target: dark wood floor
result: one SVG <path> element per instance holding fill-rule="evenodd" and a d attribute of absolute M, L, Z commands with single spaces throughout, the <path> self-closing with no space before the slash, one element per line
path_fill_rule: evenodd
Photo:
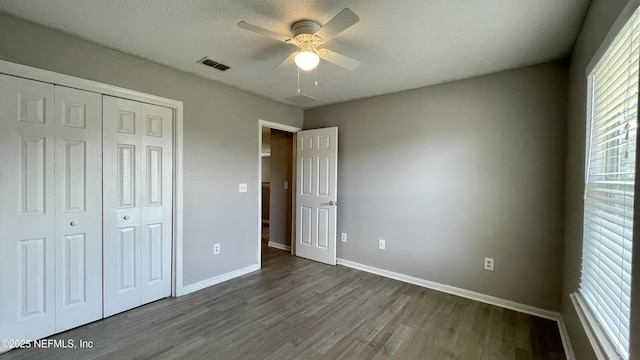
<path fill-rule="evenodd" d="M 340 266 L 329 266 L 294 257 L 283 251 L 263 248 L 263 269 L 236 279 L 178 298 L 165 299 L 52 337 L 52 339 L 72 339 L 76 345 L 82 340 L 94 342 L 93 349 L 17 349 L 0 356 L 0 360 L 21 359 L 301 359 L 565 359 L 558 330 L 555 322 L 484 304 Z"/>

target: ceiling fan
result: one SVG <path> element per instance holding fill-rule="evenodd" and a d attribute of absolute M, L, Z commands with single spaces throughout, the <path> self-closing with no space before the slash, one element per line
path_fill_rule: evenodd
<path fill-rule="evenodd" d="M 314 69 L 322 59 L 352 71 L 359 67 L 360 62 L 340 54 L 324 48 L 317 48 L 335 36 L 358 22 L 359 18 L 354 12 L 346 7 L 323 26 L 311 20 L 301 20 L 294 23 L 291 27 L 292 36 L 281 34 L 241 21 L 237 24 L 240 28 L 281 41 L 285 43 L 297 46 L 300 50 L 294 52 L 272 69 L 275 70 L 295 63 L 300 69 L 308 71 Z"/>

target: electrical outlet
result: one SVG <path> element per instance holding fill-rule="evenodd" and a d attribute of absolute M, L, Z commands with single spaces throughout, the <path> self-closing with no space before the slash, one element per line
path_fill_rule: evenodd
<path fill-rule="evenodd" d="M 221 249 L 220 248 L 220 243 L 216 243 L 215 245 L 214 243 L 214 255 L 216 255 L 220 254 Z"/>
<path fill-rule="evenodd" d="M 284 183 L 284 189 L 287 190 L 289 189 L 289 183 L 290 182 L 286 181 Z"/>
<path fill-rule="evenodd" d="M 347 235 L 346 233 L 342 233 L 341 236 L 341 241 L 343 242 L 347 242 Z"/>
<path fill-rule="evenodd" d="M 379 249 L 384 250 L 385 250 L 386 246 L 386 241 L 382 239 L 379 239 L 379 241 L 378 245 Z"/>
<path fill-rule="evenodd" d="M 485 257 L 484 264 L 484 269 L 490 271 L 494 271 L 494 258 L 491 258 Z"/>
<path fill-rule="evenodd" d="M 247 191 L 247 185 L 246 183 L 243 183 L 239 184 L 239 192 L 242 193 L 246 193 Z"/>

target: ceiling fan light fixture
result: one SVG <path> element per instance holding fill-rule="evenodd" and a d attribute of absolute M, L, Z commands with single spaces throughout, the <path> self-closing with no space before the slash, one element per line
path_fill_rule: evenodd
<path fill-rule="evenodd" d="M 308 71 L 316 68 L 319 63 L 320 59 L 318 55 L 314 51 L 304 50 L 298 53 L 295 57 L 295 62 L 298 67 L 303 70 Z"/>
<path fill-rule="evenodd" d="M 298 20 L 291 25 L 291 35 L 286 35 L 280 34 L 243 21 L 238 22 L 237 26 L 248 31 L 299 47 L 299 52 L 295 51 L 273 68 L 274 70 L 288 66 L 295 62 L 299 70 L 309 71 L 315 69 L 320 62 L 320 58 L 351 71 L 355 70 L 360 64 L 359 62 L 346 56 L 334 52 L 324 48 L 318 50 L 317 46 L 323 46 L 328 41 L 352 26 L 357 23 L 360 19 L 350 8 L 345 8 L 323 25 L 311 20 Z"/>

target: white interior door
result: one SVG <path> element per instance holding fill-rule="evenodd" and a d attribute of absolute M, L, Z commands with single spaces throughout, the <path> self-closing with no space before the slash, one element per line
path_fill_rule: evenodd
<path fill-rule="evenodd" d="M 170 295 L 171 291 L 172 183 L 172 110 L 122 99 L 103 96 L 104 208 L 104 316 L 109 316 Z"/>
<path fill-rule="evenodd" d="M 141 299 L 141 254 L 141 169 L 141 142 L 139 133 L 141 125 L 140 104 L 136 102 L 112 97 L 103 96 L 103 221 L 103 247 L 104 317 L 141 305 Z"/>
<path fill-rule="evenodd" d="M 55 333 L 55 290 L 54 245 L 55 229 L 54 204 L 54 85 L 0 75 L 0 339 L 37 339 Z"/>
<path fill-rule="evenodd" d="M 296 207 L 296 242 L 295 251 L 296 255 L 302 257 L 332 265 L 336 265 L 336 228 L 337 206 L 337 159 L 338 130 L 336 127 L 302 131 L 297 133 L 297 184 Z"/>
<path fill-rule="evenodd" d="M 146 104 L 142 104 L 141 113 L 143 122 L 142 143 L 142 216 L 141 220 L 142 232 L 141 257 L 142 303 L 146 303 L 170 296 L 171 292 L 171 269 L 172 231 L 172 128 L 173 110 L 168 108 Z"/>
<path fill-rule="evenodd" d="M 102 95 L 64 87 L 55 86 L 55 221 L 56 327 L 56 333 L 102 318 L 102 123 Z"/>

